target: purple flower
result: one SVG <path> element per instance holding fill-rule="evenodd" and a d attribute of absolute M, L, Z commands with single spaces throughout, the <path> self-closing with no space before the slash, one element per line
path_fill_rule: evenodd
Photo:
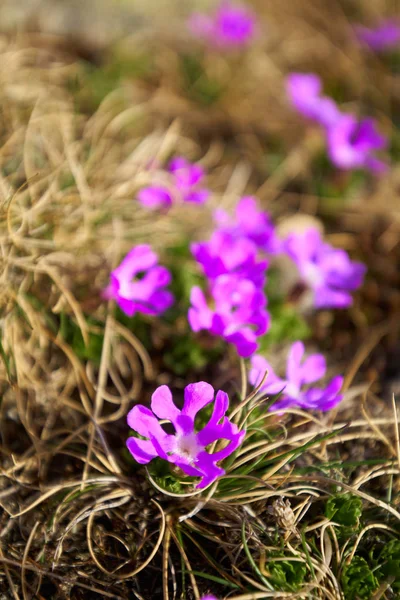
<path fill-rule="evenodd" d="M 172 206 L 173 201 L 172 196 L 170 192 L 166 187 L 160 186 L 149 186 L 144 188 L 138 192 L 138 198 L 142 205 L 148 208 L 156 209 L 163 207 L 168 208 Z"/>
<path fill-rule="evenodd" d="M 251 361 L 251 369 L 249 373 L 249 380 L 252 385 L 258 386 L 267 370 L 268 374 L 266 380 L 262 387 L 262 391 L 272 395 L 282 393 L 278 401 L 270 407 L 270 410 L 282 410 L 295 406 L 304 409 L 328 411 L 333 408 L 342 400 L 343 396 L 339 393 L 343 383 L 343 376 L 335 376 L 325 388 L 303 388 L 321 379 L 326 373 L 326 363 L 324 357 L 320 354 L 314 354 L 303 360 L 305 350 L 303 342 L 297 341 L 291 346 L 287 360 L 286 379 L 282 379 L 277 376 L 266 359 L 260 355 L 252 356 Z"/>
<path fill-rule="evenodd" d="M 376 131 L 375 122 L 370 118 L 366 118 L 360 121 L 352 115 L 348 114 L 343 114 L 327 131 L 328 153 L 331 160 L 336 166 L 345 169 L 358 169 L 365 168 L 377 173 L 382 173 L 387 169 L 387 165 L 373 155 L 374 151 L 384 149 L 387 145 L 387 139 Z"/>
<path fill-rule="evenodd" d="M 399 23 L 389 19 L 382 21 L 376 28 L 369 28 L 360 25 L 356 26 L 355 30 L 357 38 L 372 49 L 378 52 L 393 48 L 400 45 L 400 27 Z"/>
<path fill-rule="evenodd" d="M 236 206 L 235 215 L 235 219 L 233 219 L 222 209 L 217 209 L 214 213 L 214 220 L 216 221 L 219 231 L 226 233 L 236 239 L 241 238 L 249 240 L 255 244 L 256 248 L 271 254 L 279 252 L 280 246 L 280 241 L 275 233 L 275 228 L 268 213 L 259 210 L 256 198 L 248 196 L 241 199 Z"/>
<path fill-rule="evenodd" d="M 111 272 L 110 283 L 103 293 L 103 297 L 107 299 L 113 298 L 124 312 L 129 316 L 133 316 L 137 312 L 152 315 L 159 315 L 171 306 L 173 302 L 173 297 L 171 293 L 164 289 L 171 281 L 170 272 L 164 267 L 157 264 L 158 258 L 149 245 L 142 244 L 134 247 L 126 256 L 118 267 Z M 137 278 L 140 273 L 141 278 Z"/>
<path fill-rule="evenodd" d="M 231 3 L 230 1 L 226 0 L 221 2 L 215 13 L 210 16 L 200 13 L 196 13 L 192 14 L 189 20 L 189 28 L 194 35 L 212 45 L 224 49 L 228 49 L 245 46 L 254 38 L 256 31 L 256 20 L 254 14 L 247 7 Z"/>
<path fill-rule="evenodd" d="M 221 275 L 211 285 L 210 292 L 213 308 L 209 307 L 207 300 L 201 288 L 194 286 L 191 291 L 191 306 L 188 313 L 189 323 L 193 331 L 208 330 L 212 335 L 219 336 L 236 346 L 239 356 L 248 357 L 258 349 L 257 337 L 264 334 L 269 326 L 269 315 L 265 309 L 266 303 L 265 294 L 251 281 L 232 275 Z"/>
<path fill-rule="evenodd" d="M 211 595 L 208 594 L 208 595 L 202 597 L 200 600 L 218 600 L 215 596 Z"/>
<path fill-rule="evenodd" d="M 290 234 L 284 242 L 284 248 L 288 255 L 295 263 L 299 271 L 302 281 L 314 291 L 314 307 L 319 308 L 346 308 L 352 304 L 352 296 L 347 292 L 355 290 L 362 284 L 366 268 L 364 264 L 351 261 L 348 255 L 344 250 L 335 248 L 323 241 L 318 230 L 311 228 L 304 232 Z"/>
<path fill-rule="evenodd" d="M 206 202 L 210 195 L 210 192 L 206 189 L 200 188 L 199 186 L 204 177 L 204 171 L 200 165 L 191 163 L 182 157 L 177 157 L 170 162 L 169 170 L 174 176 L 174 183 L 176 188 L 182 197 L 183 201 L 199 204 Z"/>
<path fill-rule="evenodd" d="M 151 410 L 143 405 L 136 405 L 127 415 L 128 426 L 144 438 L 128 437 L 127 446 L 135 460 L 141 464 L 146 464 L 157 456 L 174 464 L 188 475 L 202 478 L 196 488 L 203 488 L 214 482 L 217 478 L 226 472 L 215 464 L 224 459 L 234 452 L 242 442 L 246 431 L 240 431 L 225 415 L 230 401 L 225 392 L 218 391 L 214 400 L 214 388 L 204 381 L 186 386 L 184 393 L 184 402 L 182 410 L 178 409 L 174 403 L 170 389 L 165 385 L 158 387 L 152 395 Z M 206 426 L 198 432 L 195 431 L 195 418 L 199 411 L 214 401 L 212 416 Z M 221 439 L 228 440 L 229 444 L 211 455 L 205 448 Z M 158 419 L 171 421 L 176 434 L 169 434 L 164 431 Z"/>
<path fill-rule="evenodd" d="M 174 203 L 187 202 L 197 204 L 202 204 L 206 202 L 210 195 L 209 190 L 202 188 L 200 184 L 204 177 L 204 172 L 201 166 L 197 164 L 192 164 L 182 157 L 177 157 L 170 162 L 168 169 L 170 174 L 171 182 L 170 188 L 164 185 L 154 185 L 143 188 L 138 193 L 137 197 L 143 206 L 153 209 L 164 208 L 169 209 Z"/>
<path fill-rule="evenodd" d="M 225 231 L 215 230 L 209 241 L 191 244 L 191 250 L 193 255 L 197 262 L 202 266 L 204 273 L 208 278 L 213 279 L 223 274 L 234 274 L 252 281 L 259 287 L 264 286 L 265 273 L 268 263 L 264 260 L 259 261 L 257 258 L 257 249 L 254 243 L 250 239 L 238 237 L 232 233 Z"/>
<path fill-rule="evenodd" d="M 311 73 L 292 73 L 287 76 L 286 85 L 287 93 L 295 109 L 309 119 L 313 120 L 325 126 L 329 126 L 335 122 L 340 115 L 340 112 L 334 100 L 325 96 L 321 96 L 322 86 L 320 78 L 316 75 Z"/>

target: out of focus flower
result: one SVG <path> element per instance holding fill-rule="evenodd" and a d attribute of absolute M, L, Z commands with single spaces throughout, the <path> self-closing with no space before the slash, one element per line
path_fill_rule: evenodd
<path fill-rule="evenodd" d="M 236 346 L 239 356 L 248 357 L 258 349 L 257 337 L 264 334 L 269 326 L 269 315 L 265 309 L 266 303 L 265 294 L 252 281 L 233 275 L 221 275 L 211 283 L 210 289 L 211 309 L 201 288 L 194 286 L 191 292 L 191 306 L 188 313 L 189 323 L 193 331 L 208 330 L 212 335 L 219 336 Z"/>
<path fill-rule="evenodd" d="M 234 220 L 224 209 L 217 209 L 213 215 L 219 231 L 229 234 L 232 238 L 237 239 L 241 238 L 249 240 L 255 244 L 256 248 L 271 254 L 278 252 L 280 248 L 280 241 L 275 232 L 275 228 L 268 213 L 262 211 L 258 208 L 257 201 L 254 197 L 249 196 L 241 198 L 236 207 Z"/>
<path fill-rule="evenodd" d="M 348 255 L 344 250 L 335 248 L 324 242 L 318 230 L 313 228 L 301 233 L 291 233 L 284 242 L 284 250 L 297 266 L 302 281 L 313 290 L 315 308 L 346 308 L 352 304 L 352 297 L 349 292 L 357 289 L 362 284 L 366 268 L 364 264 L 351 261 Z"/>
<path fill-rule="evenodd" d="M 210 195 L 210 192 L 206 189 L 199 187 L 204 177 L 204 170 L 200 165 L 191 163 L 182 157 L 177 157 L 170 162 L 169 170 L 174 176 L 174 183 L 177 190 L 181 196 L 183 201 L 199 204 L 206 202 Z"/>
<path fill-rule="evenodd" d="M 258 260 L 257 255 L 257 250 L 253 242 L 246 238 L 238 237 L 227 231 L 215 230 L 209 241 L 204 242 L 194 243 L 191 246 L 192 253 L 197 262 L 202 266 L 204 273 L 209 279 L 214 279 L 223 274 L 234 274 L 252 281 L 259 287 L 263 287 L 265 276 L 265 270 L 268 263 L 264 260 Z"/>
<path fill-rule="evenodd" d="M 331 160 L 336 166 L 345 169 L 359 169 L 364 168 L 372 171 L 376 173 L 382 173 L 388 168 L 385 163 L 374 156 L 374 152 L 386 148 L 387 144 L 387 139 L 382 135 L 377 132 L 374 121 L 370 118 L 366 118 L 360 121 L 352 115 L 343 113 L 327 131 L 328 153 Z"/>
<path fill-rule="evenodd" d="M 326 375 L 326 363 L 324 357 L 320 354 L 314 354 L 303 360 L 305 350 L 303 342 L 297 341 L 291 346 L 287 361 L 286 378 L 282 379 L 278 377 L 266 359 L 260 355 L 256 355 L 251 358 L 251 369 L 249 373 L 249 382 L 255 386 L 259 385 L 266 372 L 268 373 L 261 390 L 267 394 L 273 395 L 281 393 L 279 400 L 271 406 L 269 410 L 284 410 L 290 407 L 299 407 L 303 409 L 328 411 L 333 408 L 342 400 L 343 396 L 339 393 L 343 383 L 343 376 L 335 376 L 325 388 L 310 388 L 308 384 L 313 384 Z"/>
<path fill-rule="evenodd" d="M 243 5 L 233 3 L 228 0 L 223 0 L 213 15 L 209 15 L 201 13 L 195 13 L 191 15 L 188 25 L 191 32 L 197 37 L 205 41 L 211 46 L 223 49 L 229 49 L 246 46 L 253 39 L 256 33 L 256 20 L 255 16 L 251 10 Z"/>
<path fill-rule="evenodd" d="M 215 596 L 211 595 L 205 595 L 207 596 L 203 596 L 200 600 L 218 600 Z"/>
<path fill-rule="evenodd" d="M 137 197 L 143 206 L 154 209 L 161 208 L 170 208 L 173 204 L 184 202 L 199 204 L 205 203 L 210 196 L 210 192 L 205 188 L 201 187 L 201 183 L 204 178 L 204 171 L 201 166 L 195 163 L 191 163 L 182 157 L 177 157 L 170 162 L 168 169 L 171 178 L 171 182 L 169 188 L 165 185 L 154 185 L 145 187 L 139 191 Z"/>
<path fill-rule="evenodd" d="M 356 35 L 359 40 L 360 41 L 368 46 L 373 50 L 378 52 L 400 46 L 400 23 L 390 19 L 382 21 L 376 28 L 370 28 L 359 25 L 355 28 Z"/>
<path fill-rule="evenodd" d="M 149 186 L 142 189 L 138 192 L 138 198 L 142 205 L 148 208 L 156 209 L 159 208 L 168 208 L 172 205 L 173 201 L 172 196 L 170 192 L 166 187 L 160 186 Z"/>
<path fill-rule="evenodd" d="M 311 73 L 292 73 L 287 76 L 286 85 L 287 93 L 294 107 L 299 112 L 307 118 L 315 121 L 324 126 L 330 126 L 340 116 L 340 112 L 334 100 L 326 96 L 321 96 L 322 86 L 320 78 L 316 75 Z"/>
<path fill-rule="evenodd" d="M 171 391 L 166 385 L 159 386 L 152 395 L 151 410 L 143 405 L 135 405 L 127 417 L 129 427 L 139 434 L 142 438 L 130 437 L 127 441 L 127 446 L 135 460 L 141 464 L 147 464 L 156 456 L 174 464 L 189 476 L 202 477 L 197 488 L 203 488 L 214 482 L 217 478 L 225 473 L 224 469 L 218 466 L 217 462 L 224 459 L 234 452 L 242 442 L 246 431 L 240 431 L 225 415 L 229 405 L 229 398 L 225 392 L 218 391 L 214 400 L 214 388 L 204 381 L 186 386 L 184 393 L 184 403 L 181 411 L 174 403 Z M 195 431 L 195 418 L 199 411 L 214 401 L 212 416 L 206 426 L 198 432 Z M 211 454 L 205 449 L 218 440 L 229 440 L 228 446 Z M 166 434 L 158 419 L 171 421 L 176 434 Z"/>
<path fill-rule="evenodd" d="M 137 312 L 152 315 L 160 315 L 173 304 L 173 296 L 165 287 L 171 282 L 170 272 L 165 267 L 158 265 L 158 258 L 149 245 L 137 245 L 126 256 L 118 267 L 111 272 L 110 283 L 103 292 L 103 298 L 114 299 L 120 307 L 128 316 L 132 316 Z"/>

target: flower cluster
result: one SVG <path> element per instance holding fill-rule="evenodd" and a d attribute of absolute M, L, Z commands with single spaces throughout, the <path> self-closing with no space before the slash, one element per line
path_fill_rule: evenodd
<path fill-rule="evenodd" d="M 286 84 L 288 96 L 297 111 L 324 127 L 327 142 L 328 154 L 333 164 L 341 169 L 366 169 L 378 174 L 384 172 L 387 167 L 386 163 L 375 156 L 375 152 L 385 149 L 387 145 L 387 139 L 377 132 L 374 121 L 370 118 L 360 119 L 353 115 L 341 112 L 334 100 L 321 94 L 322 86 L 320 78 L 314 74 L 293 73 L 288 76 Z"/>
<path fill-rule="evenodd" d="M 171 274 L 165 267 L 158 265 L 158 257 L 148 244 L 134 246 L 117 268 L 111 272 L 109 285 L 103 291 L 103 297 L 107 299 L 114 299 L 122 310 L 130 317 L 139 312 L 150 315 L 159 315 L 169 308 L 173 302 L 173 296 L 165 287 L 171 282 Z"/>
<path fill-rule="evenodd" d="M 209 15 L 201 13 L 193 13 L 190 18 L 188 23 L 190 31 L 198 38 L 217 48 L 227 50 L 225 49 L 239 48 L 245 46 L 254 38 L 256 31 L 256 20 L 254 15 L 250 9 L 242 5 L 234 4 L 227 0 L 223 0 L 213 14 Z"/>
<path fill-rule="evenodd" d="M 311 228 L 301 233 L 291 233 L 283 242 L 284 251 L 296 265 L 302 282 L 313 292 L 313 305 L 317 308 L 346 308 L 352 304 L 352 297 L 349 292 L 361 287 L 366 269 L 365 264 L 352 261 L 344 250 L 335 248 L 325 242 L 317 229 Z"/>
<path fill-rule="evenodd" d="M 229 405 L 229 398 L 225 392 L 218 391 L 214 399 L 214 388 L 205 381 L 187 385 L 184 391 L 184 402 L 181 410 L 174 404 L 171 390 L 165 385 L 158 387 L 152 395 L 151 410 L 143 405 L 134 405 L 127 418 L 129 427 L 142 437 L 128 437 L 127 444 L 129 451 L 138 463 L 146 464 L 156 457 L 160 457 L 178 467 L 189 476 L 202 478 L 196 487 L 205 488 L 226 472 L 216 462 L 226 458 L 236 450 L 245 436 L 245 431 L 241 431 L 225 416 Z M 214 401 L 212 414 L 207 424 L 199 431 L 195 432 L 195 419 L 200 410 Z M 229 442 L 225 447 L 210 454 L 206 448 L 219 440 L 225 440 Z M 175 434 L 166 434 L 158 419 L 170 421 L 175 430 Z"/>
<path fill-rule="evenodd" d="M 296 406 L 303 409 L 329 411 L 341 401 L 343 396 L 339 393 L 343 383 L 343 377 L 335 376 L 325 388 L 303 388 L 316 382 L 326 375 L 326 363 L 324 357 L 320 354 L 314 354 L 303 360 L 305 350 L 303 342 L 297 341 L 291 347 L 287 360 L 286 379 L 279 378 L 265 358 L 258 355 L 253 356 L 251 360 L 251 369 L 249 373 L 249 380 L 252 385 L 256 386 L 260 384 L 266 372 L 268 373 L 266 380 L 261 389 L 268 394 L 280 394 L 279 400 L 270 407 L 271 410 L 283 411 L 288 408 Z"/>
<path fill-rule="evenodd" d="M 177 157 L 171 161 L 168 167 L 168 174 L 171 180 L 170 186 L 162 185 L 154 185 L 146 187 L 140 190 L 138 194 L 138 199 L 144 207 L 153 209 L 164 208 L 169 209 L 173 204 L 185 202 L 196 204 L 204 204 L 210 196 L 210 191 L 200 186 L 204 177 L 204 171 L 200 165 L 191 163 L 182 157 Z"/>
<path fill-rule="evenodd" d="M 373 50 L 379 52 L 388 50 L 400 46 L 400 23 L 390 19 L 386 19 L 380 23 L 376 28 L 370 28 L 360 25 L 356 26 L 355 31 L 358 40 L 368 46 Z"/>
<path fill-rule="evenodd" d="M 227 214 L 220 210 L 215 215 L 217 227 L 209 241 L 192 244 L 191 249 L 194 257 L 201 267 L 208 280 L 207 298 L 199 286 L 193 287 L 191 294 L 191 305 L 188 315 L 189 323 L 195 332 L 205 329 L 235 345 L 240 356 L 247 357 L 254 353 L 258 347 L 257 338 L 266 333 L 269 326 L 269 316 L 266 310 L 267 301 L 264 291 L 268 261 L 258 255 L 262 253 L 277 251 L 278 245 L 273 226 L 268 216 L 258 210 L 255 198 L 245 197 L 238 204 L 236 211 L 236 218 L 231 220 Z"/>

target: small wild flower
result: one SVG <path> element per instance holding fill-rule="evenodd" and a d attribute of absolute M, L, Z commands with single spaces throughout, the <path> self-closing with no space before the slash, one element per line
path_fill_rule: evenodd
<path fill-rule="evenodd" d="M 303 360 L 305 350 L 303 342 L 297 341 L 291 346 L 287 360 L 286 375 L 284 379 L 277 376 L 267 360 L 260 355 L 256 355 L 251 358 L 251 369 L 249 373 L 249 382 L 256 387 L 262 380 L 266 372 L 268 372 L 266 380 L 261 389 L 267 394 L 282 394 L 277 402 L 271 406 L 270 410 L 283 411 L 290 407 L 298 407 L 303 409 L 327 411 L 335 407 L 344 397 L 339 393 L 343 383 L 343 376 L 335 376 L 325 388 L 308 387 L 326 375 L 326 360 L 321 354 L 314 354 Z"/>
<path fill-rule="evenodd" d="M 327 132 L 328 154 L 333 164 L 342 169 L 366 169 L 378 174 L 387 171 L 387 165 L 381 160 L 375 157 L 374 153 L 387 147 L 387 139 L 376 130 L 376 126 L 374 120 L 370 118 L 361 119 L 361 120 L 350 114 L 342 114 L 328 130 Z"/>
<path fill-rule="evenodd" d="M 127 417 L 129 427 L 142 437 L 128 437 L 127 446 L 134 459 L 141 464 L 147 464 L 154 458 L 159 457 L 175 465 L 188 475 L 202 478 L 196 488 L 204 488 L 213 482 L 226 471 L 215 464 L 232 454 L 241 444 L 246 431 L 239 431 L 236 425 L 230 422 L 226 414 L 229 404 L 228 394 L 219 390 L 214 398 L 214 388 L 206 382 L 197 382 L 185 387 L 183 408 L 179 409 L 174 403 L 171 391 L 166 385 L 159 386 L 152 395 L 151 409 L 141 405 L 134 406 Z M 211 403 L 214 403 L 211 417 L 207 424 L 200 431 L 195 431 L 195 419 L 200 410 Z M 220 440 L 225 440 L 229 442 L 225 447 L 210 454 L 206 448 Z M 169 434 L 164 431 L 159 420 L 168 420 L 174 426 L 175 434 Z"/>
<path fill-rule="evenodd" d="M 256 31 L 256 18 L 252 11 L 247 7 L 243 5 L 233 3 L 228 0 L 223 0 L 218 7 L 214 14 L 210 15 L 199 13 L 192 14 L 188 23 L 190 31 L 197 37 L 212 46 L 222 49 L 240 48 L 246 45 L 255 37 Z"/>
<path fill-rule="evenodd" d="M 326 96 L 321 96 L 322 86 L 320 78 L 316 75 L 312 73 L 290 73 L 286 80 L 286 85 L 287 93 L 291 102 L 298 112 L 307 118 L 316 122 L 324 126 L 328 126 L 335 122 L 339 116 L 340 112 L 334 100 Z"/>
<path fill-rule="evenodd" d="M 307 118 L 315 121 L 325 128 L 325 133 L 327 142 L 328 156 L 333 164 L 342 169 L 365 169 L 378 174 L 383 172 L 387 169 L 387 165 L 375 156 L 375 152 L 387 148 L 387 139 L 377 132 L 373 118 L 358 119 L 355 115 L 342 113 L 332 98 L 321 96 L 322 85 L 320 78 L 314 74 L 291 73 L 287 78 L 287 92 L 294 107 Z"/>
<path fill-rule="evenodd" d="M 155 209 L 160 208 L 169 209 L 173 204 L 185 202 L 196 204 L 202 204 L 206 202 L 210 195 L 210 191 L 205 188 L 201 187 L 201 183 L 204 178 L 204 171 L 202 167 L 195 163 L 191 163 L 182 157 L 176 157 L 170 163 L 168 169 L 171 179 L 171 183 L 169 187 L 165 185 L 153 185 L 145 187 L 138 192 L 138 199 L 144 207 Z"/>
<path fill-rule="evenodd" d="M 256 247 L 252 241 L 245 237 L 238 237 L 231 232 L 217 229 L 213 233 L 209 241 L 194 243 L 190 246 L 193 255 L 196 260 L 202 267 L 204 274 L 211 280 L 224 274 L 234 274 L 244 279 L 248 279 L 252 281 L 259 287 L 263 286 L 265 278 L 265 271 L 268 264 L 266 260 L 258 260 Z"/>
<path fill-rule="evenodd" d="M 334 248 L 323 240 L 317 229 L 311 228 L 301 233 L 292 233 L 285 239 L 283 244 L 284 250 L 297 266 L 302 282 L 308 286 L 313 292 L 313 303 L 316 308 L 346 308 L 352 304 L 352 297 L 349 292 L 356 290 L 362 284 L 366 268 L 364 264 L 352 261 L 344 250 Z"/>
<path fill-rule="evenodd" d="M 109 285 L 103 292 L 103 297 L 107 299 L 114 299 L 122 310 L 129 316 L 133 316 L 137 312 L 152 315 L 159 315 L 169 308 L 173 302 L 173 294 L 164 288 L 171 282 L 171 275 L 167 268 L 158 265 L 158 257 L 149 245 L 136 245 L 126 256 L 118 267 L 111 272 Z"/>
<path fill-rule="evenodd" d="M 218 231 L 226 233 L 236 239 L 245 239 L 253 242 L 256 248 L 268 254 L 274 254 L 278 252 L 280 248 L 280 242 L 275 232 L 275 227 L 268 212 L 261 211 L 258 207 L 256 197 L 247 196 L 240 199 L 235 210 L 235 218 L 232 218 L 224 209 L 217 209 L 214 213 L 214 219 L 217 225 Z"/>
<path fill-rule="evenodd" d="M 235 346 L 240 356 L 248 357 L 258 349 L 257 337 L 264 334 L 269 326 L 269 316 L 265 308 L 267 301 L 264 292 L 251 281 L 234 275 L 222 275 L 210 284 L 211 309 L 205 295 L 199 286 L 193 286 L 191 293 L 191 306 L 188 313 L 189 323 L 193 331 L 197 332 L 204 329 L 209 331 L 212 335 L 219 336 Z"/>
<path fill-rule="evenodd" d="M 386 19 L 380 23 L 376 28 L 370 28 L 359 25 L 356 26 L 355 31 L 358 40 L 368 46 L 373 50 L 378 52 L 388 50 L 400 46 L 400 23 L 392 19 Z"/>

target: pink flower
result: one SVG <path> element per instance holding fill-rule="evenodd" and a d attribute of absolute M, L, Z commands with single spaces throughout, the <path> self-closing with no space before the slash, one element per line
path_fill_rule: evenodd
<path fill-rule="evenodd" d="M 204 178 L 204 172 L 201 166 L 195 163 L 193 164 L 182 157 L 177 157 L 171 161 L 168 168 L 171 178 L 171 183 L 170 187 L 157 185 L 148 186 L 142 189 L 138 193 L 138 199 L 144 207 L 153 209 L 164 208 L 169 209 L 174 203 L 185 202 L 197 204 L 202 204 L 206 202 L 210 195 L 209 190 L 201 187 L 201 183 Z"/>
<path fill-rule="evenodd" d="M 266 359 L 260 355 L 256 355 L 251 358 L 251 369 L 249 373 L 249 382 L 255 386 L 259 385 L 266 372 L 268 372 L 265 382 L 262 387 L 263 392 L 273 395 L 281 393 L 279 400 L 271 406 L 269 410 L 283 410 L 290 407 L 296 406 L 303 409 L 328 411 L 332 409 L 344 398 L 339 392 L 343 383 L 343 377 L 339 376 L 333 378 L 325 388 L 304 388 L 324 377 L 326 372 L 326 363 L 324 357 L 320 354 L 314 354 L 303 360 L 305 350 L 303 342 L 297 341 L 291 346 L 287 361 L 286 378 L 282 379 L 278 377 Z"/>
<path fill-rule="evenodd" d="M 362 284 L 366 268 L 364 264 L 351 261 L 348 255 L 344 250 L 335 248 L 323 241 L 318 230 L 313 228 L 301 233 L 292 233 L 285 240 L 283 246 L 285 251 L 297 266 L 302 281 L 314 291 L 314 307 L 319 308 L 346 308 L 352 304 L 352 298 L 349 292 L 357 289 Z"/>
<path fill-rule="evenodd" d="M 378 52 L 397 47 L 400 45 L 400 24 L 394 20 L 386 19 L 374 28 L 369 28 L 360 25 L 356 26 L 355 30 L 357 38 L 372 49 Z"/>
<path fill-rule="evenodd" d="M 280 241 L 275 232 L 275 228 L 268 213 L 260 210 L 255 197 L 247 196 L 240 199 L 236 207 L 234 220 L 222 209 L 217 209 L 214 214 L 214 219 L 218 227 L 218 231 L 229 235 L 235 239 L 242 238 L 253 242 L 256 248 L 264 252 L 274 254 L 280 251 Z"/>
<path fill-rule="evenodd" d="M 352 115 L 348 114 L 342 114 L 328 130 L 327 134 L 328 148 L 328 153 L 331 160 L 336 166 L 345 169 L 358 169 L 365 168 L 377 173 L 382 173 L 386 171 L 388 167 L 384 162 L 375 157 L 374 152 L 386 148 L 387 144 L 387 139 L 382 135 L 377 132 L 374 121 L 370 118 L 366 118 L 360 121 Z"/>
<path fill-rule="evenodd" d="M 340 112 L 334 100 L 326 96 L 321 96 L 322 86 L 320 78 L 316 75 L 311 73 L 292 73 L 287 76 L 286 85 L 287 93 L 295 109 L 309 119 L 317 122 L 322 125 L 327 126 L 333 124 L 340 115 Z"/>
<path fill-rule="evenodd" d="M 152 315 L 159 315 L 169 308 L 173 302 L 173 297 L 171 293 L 164 289 L 171 281 L 170 272 L 164 267 L 157 264 L 158 258 L 149 245 L 137 245 L 126 256 L 118 267 L 111 272 L 110 283 L 103 292 L 103 297 L 107 299 L 113 298 L 120 307 L 128 316 L 132 316 L 137 312 Z M 141 279 L 137 276 L 141 274 Z"/>
<path fill-rule="evenodd" d="M 193 331 L 207 330 L 213 335 L 219 336 L 235 346 L 240 356 L 247 357 L 256 351 L 258 346 L 257 337 L 263 335 L 269 327 L 269 316 L 265 308 L 267 302 L 264 292 L 256 287 L 252 281 L 233 275 L 226 274 L 217 277 L 210 287 L 210 294 L 213 308 L 209 307 L 207 300 L 201 288 L 194 286 L 191 291 L 191 306 L 188 313 L 189 323 Z"/>
<path fill-rule="evenodd" d="M 220 4 L 213 16 L 200 13 L 195 13 L 191 15 L 188 25 L 190 30 L 194 35 L 210 44 L 210 45 L 224 49 L 229 49 L 246 46 L 254 37 L 256 32 L 256 20 L 254 15 L 250 9 L 244 6 L 232 3 L 228 0 L 224 0 Z"/>
<path fill-rule="evenodd" d="M 225 392 L 219 391 L 214 399 L 214 388 L 204 381 L 185 386 L 183 409 L 178 409 L 174 403 L 170 389 L 165 385 L 158 387 L 152 395 L 151 410 L 143 405 L 134 405 L 127 418 L 129 427 L 142 437 L 128 437 L 127 446 L 134 459 L 141 464 L 147 464 L 154 458 L 159 457 L 175 465 L 188 475 L 202 478 L 196 488 L 204 488 L 213 482 L 226 471 L 215 464 L 232 454 L 242 442 L 246 431 L 240 431 L 225 415 L 229 405 L 229 398 Z M 208 424 L 199 431 L 195 432 L 195 418 L 199 411 L 214 401 L 213 411 Z M 205 448 L 221 439 L 230 441 L 224 448 L 211 454 Z M 176 434 L 169 434 L 164 431 L 158 419 L 171 421 Z"/>

